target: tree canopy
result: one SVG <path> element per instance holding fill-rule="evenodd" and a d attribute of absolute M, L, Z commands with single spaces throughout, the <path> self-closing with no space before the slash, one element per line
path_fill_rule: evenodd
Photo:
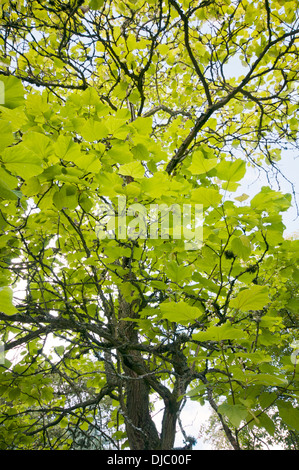
<path fill-rule="evenodd" d="M 0 449 L 72 449 L 75 434 L 121 449 L 144 450 L 173 449 L 180 413 L 187 400 L 210 404 L 231 448 L 244 449 L 247 436 L 275 436 L 279 420 L 286 434 L 299 432 L 297 349 L 298 327 L 299 240 L 286 237 L 282 216 L 296 201 L 294 184 L 289 180 L 289 194 L 266 184 L 252 197 L 240 192 L 243 179 L 254 167 L 269 178 L 285 178 L 279 166 L 286 152 L 298 149 L 298 56 L 299 28 L 298 1 L 196 0 L 101 0 L 79 1 L 1 0 L 0 63 L 0 338 L 5 354 L 0 363 Z M 164 406 L 160 428 L 155 421 L 154 407 L 157 400 Z M 183 430 L 187 447 L 195 443 Z"/>

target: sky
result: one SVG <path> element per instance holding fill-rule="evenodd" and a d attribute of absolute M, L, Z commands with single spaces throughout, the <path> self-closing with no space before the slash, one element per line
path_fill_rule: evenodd
<path fill-rule="evenodd" d="M 205 442 L 204 437 L 200 437 L 200 429 L 202 425 L 207 424 L 209 418 L 211 414 L 211 410 L 210 405 L 206 404 L 202 406 L 199 402 L 189 400 L 186 405 L 181 415 L 182 424 L 183 424 L 186 435 L 194 437 L 197 441 L 195 446 L 192 448 L 195 450 L 212 450 L 211 444 Z M 183 437 L 179 431 L 176 437 L 175 446 L 179 447 L 184 445 Z"/>

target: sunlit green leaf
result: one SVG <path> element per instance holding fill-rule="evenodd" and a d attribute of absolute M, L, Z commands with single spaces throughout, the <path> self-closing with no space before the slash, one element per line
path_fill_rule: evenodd
<path fill-rule="evenodd" d="M 192 163 L 188 169 L 192 174 L 201 174 L 206 173 L 216 166 L 217 164 L 217 158 L 207 159 L 204 157 L 203 153 L 199 150 L 197 150 L 193 155 L 192 159 Z"/>
<path fill-rule="evenodd" d="M 291 406 L 286 407 L 284 406 L 280 406 L 279 409 L 279 414 L 282 420 L 286 423 L 288 427 L 297 431 L 299 431 L 299 409 L 291 407 Z"/>
<path fill-rule="evenodd" d="M 11 124 L 6 121 L 2 120 L 0 120 L 0 133 L 1 137 L 0 144 L 0 151 L 12 144 L 14 141 L 14 136 L 13 136 Z"/>
<path fill-rule="evenodd" d="M 23 179 L 27 179 L 40 174 L 43 170 L 42 162 L 42 158 L 38 155 L 30 150 L 21 143 L 15 146 L 7 148 L 3 151 L 2 155 L 2 159 L 5 165 L 6 169 L 17 175 L 22 175 Z"/>
<path fill-rule="evenodd" d="M 193 339 L 200 341 L 220 341 L 237 339 L 243 339 L 247 337 L 246 333 L 240 329 L 235 328 L 228 323 L 226 323 L 220 326 L 213 326 L 209 327 L 206 331 L 199 332 L 194 334 Z"/>
<path fill-rule="evenodd" d="M 145 170 L 144 169 L 143 165 L 138 161 L 136 162 L 131 162 L 120 166 L 119 170 L 119 174 L 126 176 L 130 176 L 134 178 L 142 178 L 144 175 Z"/>
<path fill-rule="evenodd" d="M 216 169 L 218 178 L 225 181 L 234 182 L 240 181 L 244 176 L 246 171 L 246 164 L 243 160 L 239 159 L 238 159 L 234 161 L 226 161 L 224 160 L 217 165 Z"/>
<path fill-rule="evenodd" d="M 264 308 L 269 302 L 269 297 L 267 288 L 263 286 L 252 286 L 251 288 L 245 289 L 238 294 L 235 298 L 230 301 L 230 307 L 235 308 L 241 310 L 245 312 L 251 310 L 258 310 Z"/>
<path fill-rule="evenodd" d="M 11 288 L 9 287 L 0 287 L 0 311 L 8 315 L 12 315 L 18 312 L 12 301 L 13 299 L 13 292 Z"/>
<path fill-rule="evenodd" d="M 109 131 L 103 122 L 94 120 L 92 119 L 88 119 L 84 124 L 80 132 L 82 136 L 86 141 L 91 142 L 99 141 L 107 136 Z"/>
<path fill-rule="evenodd" d="M 175 302 L 165 302 L 160 305 L 161 310 L 163 318 L 173 322 L 189 322 L 199 317 L 202 313 L 200 309 L 196 307 L 193 307 L 185 302 L 181 301 L 177 303 Z"/>
<path fill-rule="evenodd" d="M 240 404 L 232 405 L 226 404 L 228 403 L 223 403 L 223 404 L 219 406 L 217 411 L 226 416 L 234 427 L 238 428 L 241 422 L 247 417 L 248 413 L 247 408 Z"/>
<path fill-rule="evenodd" d="M 4 101 L 3 105 L 8 108 L 12 109 L 22 105 L 24 101 L 24 89 L 21 81 L 13 76 L 7 76 L 1 75 L 1 80 L 2 84 L 1 91 L 3 86 L 4 90 Z"/>
<path fill-rule="evenodd" d="M 191 196 L 192 200 L 193 201 L 199 204 L 203 204 L 204 207 L 218 207 L 221 201 L 222 197 L 220 193 L 215 189 L 201 187 L 203 188 L 194 189 Z"/>
<path fill-rule="evenodd" d="M 252 208 L 262 211 L 266 211 L 268 212 L 272 210 L 281 211 L 285 211 L 290 207 L 291 201 L 291 194 L 283 194 L 280 192 L 275 191 L 268 187 L 263 187 L 261 191 L 257 195 L 253 197 L 250 203 Z"/>

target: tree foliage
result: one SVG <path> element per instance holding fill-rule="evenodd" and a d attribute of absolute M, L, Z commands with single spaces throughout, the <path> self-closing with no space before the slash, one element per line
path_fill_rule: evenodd
<path fill-rule="evenodd" d="M 232 449 L 243 448 L 242 432 L 257 429 L 265 435 L 275 434 L 276 424 L 270 411 L 276 405 L 280 421 L 291 431 L 298 431 L 298 377 L 293 353 L 298 324 L 299 240 L 285 239 L 282 215 L 291 205 L 295 193 L 291 181 L 289 194 L 265 185 L 252 197 L 236 194 L 251 167 L 283 179 L 278 162 L 285 152 L 298 147 L 298 54 L 299 26 L 297 1 L 158 0 L 24 1 L 1 0 L 0 70 L 4 91 L 0 112 L 0 257 L 0 330 L 7 357 L 0 367 L 1 408 L 0 413 L 1 449 L 31 449 L 36 441 L 41 449 L 72 447 L 72 436 L 63 429 L 89 431 L 97 427 L 97 414 L 108 398 L 113 405 L 109 432 L 102 428 L 103 434 L 131 449 L 173 449 L 178 416 L 187 398 L 211 405 Z M 195 249 L 178 236 L 174 222 L 168 237 L 136 236 L 136 213 L 154 204 L 177 207 L 203 205 L 203 241 Z M 118 222 L 126 215 L 132 230 L 124 236 L 109 226 L 109 217 L 100 210 L 103 204 L 112 210 Z M 152 406 L 157 398 L 164 404 L 161 430 L 155 423 Z M 73 396 L 57 391 L 56 381 Z M 125 200 L 128 211 L 120 211 L 119 200 Z M 9 351 L 18 351 L 14 360 L 8 360 Z"/>

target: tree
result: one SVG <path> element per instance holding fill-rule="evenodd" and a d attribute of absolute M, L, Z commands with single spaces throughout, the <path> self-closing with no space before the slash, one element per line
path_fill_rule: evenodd
<path fill-rule="evenodd" d="M 285 178 L 278 164 L 285 151 L 298 148 L 298 2 L 276 0 L 259 2 L 216 0 L 190 1 L 136 0 L 128 2 L 107 0 L 30 2 L 1 0 L 1 111 L 0 176 L 1 274 L 0 311 L 1 333 L 7 358 L 1 366 L 0 387 L 3 400 L 0 419 L 2 448 L 31 448 L 37 440 L 42 448 L 71 448 L 71 439 L 57 440 L 55 430 L 67 426 L 85 431 L 108 396 L 114 408 L 111 419 L 113 438 L 133 450 L 173 449 L 178 418 L 186 399 L 210 402 L 232 449 L 243 448 L 239 435 L 253 424 L 270 435 L 276 427 L 267 411 L 277 404 L 280 418 L 291 431 L 298 431 L 298 377 L 296 373 L 296 336 L 298 324 L 298 240 L 285 239 L 282 215 L 296 200 L 292 181 L 289 194 L 265 185 L 252 197 L 236 193 L 250 168 L 257 168 L 271 179 Z M 53 373 L 76 394 L 71 404 L 65 395 L 56 395 Z M 161 430 L 154 421 L 154 400 L 164 403 Z M 76 384 L 83 381 L 92 392 L 81 393 Z M 8 361 L 8 352 L 20 350 L 16 361 Z M 49 354 L 48 344 L 55 344 L 56 354 Z"/>

